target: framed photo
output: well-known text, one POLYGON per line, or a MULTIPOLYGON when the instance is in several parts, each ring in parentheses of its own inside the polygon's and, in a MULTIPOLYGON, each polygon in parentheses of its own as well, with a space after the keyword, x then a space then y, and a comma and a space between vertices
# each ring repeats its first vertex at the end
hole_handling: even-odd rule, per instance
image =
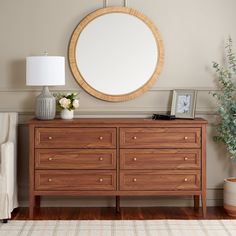
POLYGON ((175 115, 176 118, 185 118, 194 119, 195 114, 196 102, 197 92, 194 90, 174 90, 173 93, 172 104, 171 111, 171 115, 175 115))

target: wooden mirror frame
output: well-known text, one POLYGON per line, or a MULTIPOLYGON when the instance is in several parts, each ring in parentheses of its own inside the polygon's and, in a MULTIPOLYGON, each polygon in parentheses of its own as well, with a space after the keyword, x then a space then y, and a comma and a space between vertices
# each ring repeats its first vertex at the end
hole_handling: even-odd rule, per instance
POLYGON ((131 8, 123 7, 106 7, 108 8, 103 8, 95 11, 86 16, 77 26, 74 31, 71 37, 69 44, 69 48, 68 55, 70 68, 74 77, 81 87, 90 94, 99 99, 107 101, 117 102, 130 100, 135 98, 141 95, 153 86, 159 75, 163 66, 164 58, 164 49, 163 44, 160 33, 155 26, 146 16, 139 12, 131 8), (81 33, 86 26, 92 21, 98 17, 107 14, 111 13, 125 13, 136 17, 143 21, 149 28, 152 32, 155 38, 158 53, 158 57, 155 69, 150 79, 148 79, 146 83, 141 87, 137 89, 132 92, 125 94, 118 95, 106 94, 101 92, 90 86, 82 76, 77 65, 76 60, 76 49, 77 43, 81 33))

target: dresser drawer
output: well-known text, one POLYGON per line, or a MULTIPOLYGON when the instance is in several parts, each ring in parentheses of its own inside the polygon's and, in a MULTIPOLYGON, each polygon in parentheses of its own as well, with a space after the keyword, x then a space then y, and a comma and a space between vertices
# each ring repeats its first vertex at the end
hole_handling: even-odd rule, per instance
POLYGON ((36 149, 35 154, 35 168, 38 169, 116 169, 116 150, 110 149, 87 149, 89 150, 81 149, 36 149))
POLYGON ((89 190, 93 191, 100 190, 116 190, 116 171, 99 171, 79 170, 81 171, 75 170, 36 170, 35 175, 35 190, 45 190, 54 191, 61 190, 65 191, 74 190, 85 190, 89 191, 89 190))
POLYGON ((154 191, 163 190, 167 191, 188 190, 200 190, 200 171, 180 171, 176 170, 170 171, 161 171, 163 170, 155 171, 136 171, 131 170, 127 171, 120 171, 120 190, 139 190, 154 191))
POLYGON ((200 169, 201 165, 201 154, 200 149, 138 149, 140 150, 134 149, 121 149, 120 154, 120 165, 121 169, 200 169))
POLYGON ((120 128, 120 144, 121 148, 201 148, 201 128, 120 128))
POLYGON ((38 148, 96 148, 116 148, 116 128, 36 128, 35 133, 35 147, 38 148))

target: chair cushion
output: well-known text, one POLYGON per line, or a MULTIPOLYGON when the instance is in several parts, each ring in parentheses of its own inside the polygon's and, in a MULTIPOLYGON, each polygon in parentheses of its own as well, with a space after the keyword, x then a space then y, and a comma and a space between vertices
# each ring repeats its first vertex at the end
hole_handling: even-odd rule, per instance
POLYGON ((1 129, 0 136, 0 145, 5 142, 7 141, 9 129, 9 114, 7 113, 0 113, 0 131, 1 129))

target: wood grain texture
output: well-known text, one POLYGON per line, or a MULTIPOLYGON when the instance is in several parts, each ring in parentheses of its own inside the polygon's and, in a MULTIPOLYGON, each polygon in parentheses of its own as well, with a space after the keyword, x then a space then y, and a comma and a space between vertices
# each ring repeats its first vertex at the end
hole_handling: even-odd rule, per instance
POLYGON ((79 190, 95 191, 98 190, 116 190, 116 175, 115 171, 111 171, 105 170, 107 171, 91 170, 37 170, 35 173, 35 190, 46 190, 55 191, 62 190, 60 191, 79 190))
POLYGON ((175 197, 182 196, 188 196, 201 195, 201 190, 187 190, 189 191, 183 190, 177 190, 179 191, 173 190, 168 190, 168 192, 165 190, 136 190, 131 190, 133 191, 127 190, 108 190, 104 191, 96 190, 67 190, 63 191, 53 190, 46 190, 48 191, 42 190, 35 190, 34 193, 35 196, 87 196, 133 196, 131 197, 140 196, 177 196, 175 197))
POLYGON ((120 169, 168 169, 174 170, 177 169, 201 169, 201 154, 199 149, 139 149, 120 149, 120 169))
MULTIPOLYGON (((101 207, 97 208, 91 207, 81 207, 83 208, 70 207, 64 208, 66 207, 53 207, 51 208, 45 207, 35 210, 34 220, 39 220, 147 220, 170 219, 185 219, 189 220, 212 219, 235 219, 235 217, 229 216, 225 211, 223 207, 208 207, 206 216, 204 219, 203 217, 201 209, 194 209, 191 207, 142 207, 123 207, 121 206, 118 213, 115 209, 111 207, 101 207)), ((28 208, 22 208, 22 207, 14 210, 12 214, 12 220, 28 220, 29 218, 28 208)))
POLYGON ((202 118, 188 119, 184 119, 162 120, 153 120, 150 118, 75 118, 71 120, 65 120, 58 118, 52 120, 47 120, 43 121, 36 119, 29 120, 29 124, 33 124, 37 127, 43 127, 41 128, 50 127, 64 127, 62 126, 69 127, 100 127, 98 128, 105 127, 131 127, 131 125, 137 127, 180 127, 184 128, 189 127, 199 127, 201 128, 203 124, 207 124, 207 121, 202 118))
POLYGON ((201 128, 177 128, 164 127, 160 128, 120 128, 120 147, 123 148, 200 148, 201 144, 201 128))
POLYGON ((194 196, 195 209, 199 209, 199 196, 201 196, 203 216, 206 217, 206 126, 207 122, 200 118, 192 120, 154 121, 150 119, 103 119, 75 119, 68 121, 57 119, 50 121, 41 121, 33 119, 29 122, 30 148, 29 166, 30 172, 30 218, 34 218, 35 207, 40 205, 40 196, 111 196, 116 197, 117 210, 119 210, 120 196, 194 196))
POLYGON ((116 169, 116 150, 106 149, 35 149, 35 169, 92 169, 116 169))
POLYGON ((60 127, 56 128, 37 128, 35 132, 36 132, 35 137, 35 147, 38 148, 62 148, 60 147, 67 148, 116 148, 116 129, 114 128, 69 128, 60 127))
POLYGON ((151 87, 153 86, 159 75, 163 66, 164 58, 164 49, 163 42, 161 36, 159 32, 155 26, 146 16, 139 12, 133 9, 125 7, 106 7, 108 8, 103 8, 95 11, 85 17, 78 25, 75 29, 71 37, 69 45, 69 49, 68 53, 70 69, 71 69, 72 73, 77 81, 83 89, 93 96, 102 100, 117 102, 122 101, 133 99, 139 96, 145 92, 151 87), (155 37, 158 55, 158 59, 156 65, 156 67, 151 77, 143 86, 132 92, 122 95, 112 95, 103 93, 90 86, 83 77, 79 70, 77 65, 76 52, 77 42, 79 38, 81 33, 90 22, 99 17, 106 14, 110 14, 112 13, 122 13, 131 15, 143 21, 152 32, 155 37))
POLYGON ((202 125, 202 150, 201 148, 202 154, 202 166, 201 171, 202 171, 201 175, 202 183, 202 190, 201 199, 203 212, 203 216, 205 217, 207 213, 206 198, 206 124, 202 125))
POLYGON ((120 173, 120 190, 146 190, 153 191, 155 190, 166 191, 166 195, 168 195, 168 191, 189 190, 200 190, 200 171, 180 170, 182 171, 174 170, 157 170, 143 171, 145 170, 139 171, 129 170, 123 171, 123 169, 120 173))
POLYGON ((35 125, 31 124, 29 126, 29 207, 29 213, 31 218, 33 217, 34 213, 34 209, 36 205, 36 198, 34 193, 35 189, 34 182, 35 177, 34 174, 34 157, 35 145, 34 141, 35 139, 34 126, 35 125))

